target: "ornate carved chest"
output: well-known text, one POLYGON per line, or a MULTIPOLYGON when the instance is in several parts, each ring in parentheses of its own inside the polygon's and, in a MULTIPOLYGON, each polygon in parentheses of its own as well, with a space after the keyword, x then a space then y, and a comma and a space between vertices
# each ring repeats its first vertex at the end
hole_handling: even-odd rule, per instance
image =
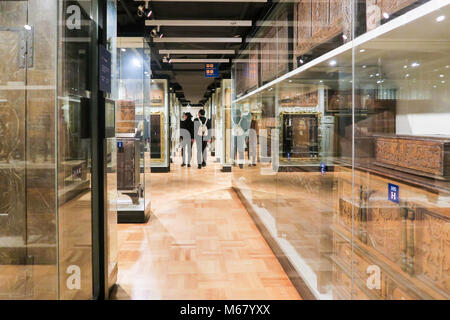
POLYGON ((449 180, 450 176, 450 138, 431 137, 423 136, 424 137, 401 135, 376 135, 375 154, 376 159, 375 164, 410 173, 442 180, 449 180))
POLYGON ((450 299, 450 208, 448 201, 448 192, 426 191, 419 185, 413 186, 391 178, 356 169, 352 179, 351 169, 338 166, 334 169, 338 174, 338 190, 333 229, 332 277, 336 295, 344 299, 349 298, 348 284, 352 282, 348 277, 353 271, 354 279, 354 299, 450 299), (387 199, 387 186, 390 181, 400 186, 400 202, 395 203, 387 199), (372 282, 376 275, 379 281, 372 282))

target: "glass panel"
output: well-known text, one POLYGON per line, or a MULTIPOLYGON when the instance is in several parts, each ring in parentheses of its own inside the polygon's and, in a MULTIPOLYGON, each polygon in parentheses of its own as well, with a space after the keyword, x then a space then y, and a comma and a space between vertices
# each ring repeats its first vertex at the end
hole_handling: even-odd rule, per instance
POLYGON ((117 187, 120 192, 118 202, 118 216, 119 222, 144 222, 149 218, 150 203, 149 190, 144 189, 151 182, 146 174, 148 170, 148 164, 146 154, 148 150, 148 143, 150 124, 148 115, 150 90, 150 72, 148 47, 142 39, 135 41, 126 41, 126 38, 121 38, 118 45, 119 59, 119 100, 117 101, 116 116, 117 160, 117 187))
POLYGON ((445 232, 448 228, 449 198, 446 151, 449 139, 447 102, 449 89, 447 77, 450 63, 448 46, 450 6, 442 1, 392 0, 301 0, 293 3, 278 5, 233 64, 232 142, 233 182, 251 215, 265 228, 264 234, 276 243, 274 250, 287 257, 300 278, 292 278, 304 297, 312 296, 322 299, 449 299, 448 243, 445 232), (253 167, 255 150, 257 163, 253 167))
POLYGON ((0 6, 0 102, 0 270, 0 299, 54 299, 58 297, 57 276, 56 192, 55 179, 56 166, 55 159, 55 109, 56 17, 57 11, 56 4, 52 2, 42 4, 38 1, 1 1, 0 6))
POLYGON ((450 295, 450 275, 448 255, 450 244, 445 230, 449 230, 450 196, 447 167, 448 161, 446 151, 450 142, 449 115, 450 37, 450 6, 438 1, 371 1, 367 8, 368 21, 367 30, 370 40, 359 44, 354 50, 355 89, 354 156, 353 190, 361 210, 354 220, 354 232, 353 257, 354 299, 359 298, 358 292, 365 289, 369 291, 371 299, 448 299, 450 295), (399 25, 399 17, 409 10, 409 20, 399 25))
MULTIPOLYGON (((58 188, 58 202, 60 293, 60 299, 88 299, 92 297, 92 222, 91 177, 91 136, 88 124, 90 120, 90 111, 93 106, 89 59, 91 49, 92 39, 96 36, 93 32, 95 23, 91 17, 96 17, 96 1, 60 1, 59 16, 60 24, 58 44, 58 104, 57 108, 58 124, 58 174, 57 178, 58 188)), ((39 8, 43 3, 39 1, 39 8)))

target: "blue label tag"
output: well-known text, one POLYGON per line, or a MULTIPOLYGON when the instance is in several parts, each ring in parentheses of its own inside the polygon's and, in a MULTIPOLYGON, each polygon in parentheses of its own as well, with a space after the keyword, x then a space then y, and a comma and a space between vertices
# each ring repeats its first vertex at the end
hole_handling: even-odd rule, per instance
POLYGON ((399 203, 399 187, 400 186, 389 183, 388 186, 388 200, 392 201, 396 203, 399 203))
POLYGON ((120 150, 123 146, 123 143, 124 142, 120 141, 117 143, 117 146, 120 150))
POLYGON ((327 167, 325 163, 321 163, 320 166, 320 171, 323 175, 324 174, 327 172, 327 167))

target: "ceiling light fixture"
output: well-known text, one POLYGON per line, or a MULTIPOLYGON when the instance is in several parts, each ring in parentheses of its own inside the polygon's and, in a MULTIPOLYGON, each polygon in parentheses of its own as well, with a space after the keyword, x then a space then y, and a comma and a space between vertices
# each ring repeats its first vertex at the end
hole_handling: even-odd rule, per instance
POLYGON ((337 65, 337 61, 335 60, 333 60, 329 62, 330 66, 336 66, 337 65))
POLYGON ((436 19, 437 22, 441 22, 445 20, 446 18, 446 16, 444 15, 440 15, 442 16, 438 16, 436 19))
POLYGON ((137 15, 140 17, 144 17, 149 18, 151 17, 153 12, 151 8, 149 8, 148 3, 148 1, 146 1, 145 5, 139 5, 138 8, 137 15))
POLYGON ((27 24, 23 26, 25 27, 24 28, 27 30, 31 30, 33 28, 29 25, 27 24))
POLYGON ((383 16, 385 19, 389 19, 390 15, 386 12, 385 13, 384 11, 383 16))

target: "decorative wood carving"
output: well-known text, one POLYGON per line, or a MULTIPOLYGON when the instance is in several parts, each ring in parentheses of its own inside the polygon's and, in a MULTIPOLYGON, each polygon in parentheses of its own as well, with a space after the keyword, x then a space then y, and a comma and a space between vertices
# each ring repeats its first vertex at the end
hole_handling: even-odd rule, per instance
POLYGON ((134 101, 130 100, 120 100, 116 103, 118 107, 116 113, 116 133, 135 133, 135 105, 134 101))
POLYGON ((450 179, 450 162, 449 158, 450 152, 450 139, 444 138, 393 135, 389 136, 378 135, 376 138, 376 147, 375 145, 376 160, 375 164, 410 173, 445 180, 450 179))
POLYGON ((299 0, 294 9, 295 31, 295 51, 297 56, 305 54, 320 45, 328 42, 340 34, 347 35, 346 39, 350 41, 351 31, 351 15, 349 14, 350 4, 350 0, 322 0, 318 1, 312 0, 299 0))
POLYGON ((318 97, 318 89, 315 87, 305 87, 307 88, 302 88, 288 89, 282 90, 280 94, 280 106, 287 107, 315 107, 319 104, 318 97))
POLYGON ((366 293, 367 270, 369 266, 379 267, 381 284, 379 289, 370 289, 369 295, 374 294, 374 298, 389 299, 450 299, 450 211, 443 201, 431 202, 422 200, 426 192, 419 188, 401 185, 402 196, 398 204, 382 199, 386 192, 386 180, 357 170, 354 183, 350 176, 340 175, 338 183, 339 205, 333 224, 333 275, 334 285, 342 287, 343 273, 353 272, 354 278, 353 286, 366 293), (348 198, 350 194, 358 195, 352 204, 348 198))

